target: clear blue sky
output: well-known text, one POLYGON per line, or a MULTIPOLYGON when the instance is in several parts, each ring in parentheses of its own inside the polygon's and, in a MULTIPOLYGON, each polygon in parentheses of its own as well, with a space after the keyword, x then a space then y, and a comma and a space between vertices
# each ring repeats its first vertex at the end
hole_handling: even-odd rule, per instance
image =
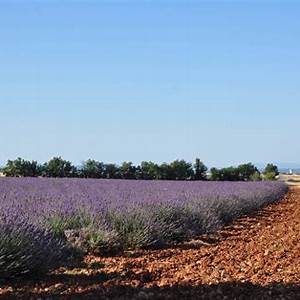
POLYGON ((159 162, 182 158, 189 160, 199 157, 210 166, 229 165, 247 161, 260 162, 271 161, 300 162, 300 1, 191 1, 187 0, 161 1, 112 1, 28 1, 0 1, 0 146, 0 164, 17 156, 44 161, 55 155, 61 155, 77 164, 88 158, 111 162, 151 160, 159 162))

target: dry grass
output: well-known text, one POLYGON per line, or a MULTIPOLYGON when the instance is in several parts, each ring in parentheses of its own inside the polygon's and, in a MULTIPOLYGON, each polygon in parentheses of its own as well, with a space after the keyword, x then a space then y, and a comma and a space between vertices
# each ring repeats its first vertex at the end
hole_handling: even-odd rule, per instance
POLYGON ((289 185, 296 185, 300 186, 300 175, 292 175, 284 174, 280 174, 279 176, 279 180, 286 182, 289 185))

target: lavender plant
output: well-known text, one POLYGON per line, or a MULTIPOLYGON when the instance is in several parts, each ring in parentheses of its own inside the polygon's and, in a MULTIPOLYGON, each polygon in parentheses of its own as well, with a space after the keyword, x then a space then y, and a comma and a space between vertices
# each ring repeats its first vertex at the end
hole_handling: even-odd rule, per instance
POLYGON ((63 242, 58 239, 51 233, 35 227, 35 226, 28 224, 11 224, 0 224, 0 278, 9 278, 32 273, 36 275, 44 273, 61 265, 66 264, 70 256, 70 252, 67 246, 63 242))
POLYGON ((0 277, 10 274, 21 274, 35 271, 40 263, 45 263, 41 268, 50 269, 54 266, 51 262, 61 262, 64 257, 64 243, 70 243, 85 251, 92 251, 103 254, 111 254, 126 248, 139 248, 160 247, 166 244, 180 241, 192 238, 200 234, 214 232, 226 223, 234 219, 282 198, 288 189, 284 183, 276 182, 221 182, 155 181, 87 179, 23 178, 0 178, 0 259, 0 277), (51 250, 59 256, 52 259, 51 250))

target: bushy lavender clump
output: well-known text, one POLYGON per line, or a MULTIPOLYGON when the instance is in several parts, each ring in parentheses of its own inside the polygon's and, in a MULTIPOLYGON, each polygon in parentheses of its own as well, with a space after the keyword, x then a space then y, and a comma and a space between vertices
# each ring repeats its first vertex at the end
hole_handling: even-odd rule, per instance
POLYGON ((233 219, 280 199, 287 191, 286 185, 279 182, 218 182, 156 181, 79 179, 23 178, 0 178, 0 218, 6 220, 11 219, 29 223, 41 229, 49 229, 59 237, 70 242, 78 247, 87 251, 94 251, 107 254, 130 248, 139 248, 160 247, 166 244, 192 238, 200 234, 214 232, 222 226, 233 219))
POLYGON ((177 207, 170 207, 161 205, 151 206, 147 205, 144 207, 131 208, 124 211, 110 213, 106 218, 106 223, 118 233, 122 242, 123 248, 144 248, 155 247, 155 248, 163 246, 169 242, 183 240, 186 234, 184 229, 186 224, 184 211, 181 210, 177 207))
POLYGON ((51 233, 32 225, 24 223, 6 223, 0 224, 0 278, 6 279, 30 273, 36 274, 36 275, 44 273, 61 265, 66 264, 70 256, 70 251, 63 241, 59 240, 51 233))

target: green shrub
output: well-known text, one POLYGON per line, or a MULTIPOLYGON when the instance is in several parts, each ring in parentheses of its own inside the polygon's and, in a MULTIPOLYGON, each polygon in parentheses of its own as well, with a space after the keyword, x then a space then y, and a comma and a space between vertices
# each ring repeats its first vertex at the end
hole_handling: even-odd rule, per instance
POLYGON ((258 172, 256 172, 250 176, 250 181, 261 181, 262 179, 262 177, 260 173, 258 172))
POLYGON ((89 227, 72 230, 66 230, 65 235, 67 239, 74 247, 83 251, 87 253, 91 253, 103 255, 113 255, 118 253, 122 251, 123 249, 119 235, 115 231, 104 228, 100 228, 96 226, 89 226, 89 227))
POLYGON ((263 172, 264 174, 275 173, 275 176, 279 175, 279 171, 277 166, 273 164, 269 163, 270 164, 267 164, 263 172))
POLYGON ((264 173, 263 177, 265 181, 266 180, 275 180, 276 178, 276 173, 274 172, 267 172, 269 173, 264 173))
POLYGON ((57 236, 60 237, 64 237, 65 235, 65 231, 68 230, 79 229, 87 226, 92 223, 92 218, 87 214, 83 212, 79 212, 72 215, 54 215, 50 217, 45 220, 46 226, 48 228, 57 236))
POLYGON ((139 211, 131 211, 133 212, 117 213, 113 213, 109 215, 109 220, 112 227, 118 234, 121 240, 121 242, 124 248, 144 248, 157 243, 157 239, 155 237, 155 231, 150 225, 147 217, 142 215, 139 211))
POLYGON ((0 278, 5 279, 28 274, 43 274, 50 270, 63 265, 66 265, 72 256, 71 248, 68 248, 64 242, 56 238, 53 234, 30 225, 22 223, 23 224, 0 224, 0 278))

